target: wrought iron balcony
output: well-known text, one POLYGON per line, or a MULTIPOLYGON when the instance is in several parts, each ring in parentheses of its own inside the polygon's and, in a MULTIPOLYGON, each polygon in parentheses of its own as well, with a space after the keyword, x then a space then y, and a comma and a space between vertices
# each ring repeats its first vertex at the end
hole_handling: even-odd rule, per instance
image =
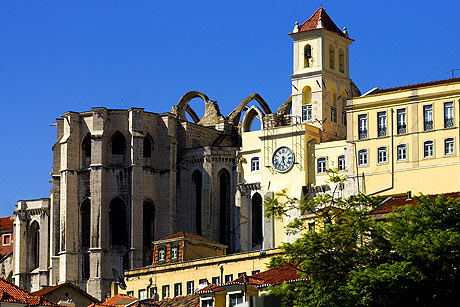
POLYGON ((450 128, 454 126, 454 122, 453 118, 445 118, 445 128, 450 128))
POLYGON ((378 130, 378 137, 385 137, 386 135, 386 127, 379 127, 378 130))
POLYGON ((367 133, 367 129, 365 130, 360 130, 359 133, 359 138, 360 140, 365 139, 367 139, 368 135, 367 133))
POLYGON ((407 133, 406 125, 398 125, 397 128, 397 133, 399 134, 403 134, 407 133))
POLYGON ((424 129, 425 131, 429 130, 433 130, 433 121, 424 121, 424 129))

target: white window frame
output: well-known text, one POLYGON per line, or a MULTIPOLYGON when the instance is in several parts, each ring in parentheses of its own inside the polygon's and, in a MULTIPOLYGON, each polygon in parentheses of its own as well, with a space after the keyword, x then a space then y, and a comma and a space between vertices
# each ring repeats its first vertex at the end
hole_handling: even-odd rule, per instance
POLYGON ((451 127, 447 127, 447 120, 451 119, 453 122, 454 118, 454 104, 451 100, 450 102, 445 102, 444 105, 444 128, 449 128, 454 127, 454 125, 453 123, 451 127))
POLYGON ((406 144, 399 144, 397 147, 397 161, 407 161, 407 153, 408 145, 406 144), (404 155, 404 157, 402 157, 402 152, 404 155), (401 152, 401 156, 400 154, 401 152))
POLYGON ((317 172, 318 174, 322 174, 326 173, 327 165, 327 158, 325 157, 321 157, 317 159, 317 172))
POLYGON ((387 112, 385 111, 380 111, 382 112, 377 112, 377 136, 379 137, 383 137, 387 136, 387 112), (379 135, 380 129, 384 129, 385 130, 385 134, 381 136, 379 135))
POLYGON ((433 104, 428 104, 430 105, 424 105, 423 108, 424 129, 424 131, 430 131, 434 130, 434 109, 433 104), (425 129, 425 122, 429 122, 430 121, 432 122, 432 126, 431 129, 425 129))
POLYGON ((433 140, 428 140, 424 142, 423 145, 424 158, 434 158, 435 156, 435 145, 433 140), (431 150, 430 152, 430 148, 431 146, 431 150))
POLYGON ((444 141, 444 154, 447 156, 455 155, 455 138, 451 137, 450 138, 446 138, 444 141), (451 151, 449 153, 448 150, 448 141, 449 143, 449 147, 451 147, 451 151))
POLYGON ((369 162, 368 159, 368 150, 366 149, 362 149, 358 151, 358 165, 361 166, 367 166, 369 162))
POLYGON ((368 118, 367 114, 359 114, 358 117, 358 138, 359 140, 366 139, 369 137, 368 124, 368 118), (365 137, 361 137, 361 132, 363 132, 366 131, 366 135, 365 137))
POLYGON ((302 105, 302 121, 311 121, 312 119, 312 105, 310 104, 306 105, 302 105))
POLYGON ((337 164, 338 166, 338 170, 341 171, 345 171, 346 167, 345 155, 340 155, 337 160, 338 164, 337 164), (342 164, 344 165, 341 165, 342 164))
POLYGON ((377 151, 377 158, 378 164, 383 164, 388 163, 388 151, 387 147, 379 147, 377 151), (381 154, 382 152, 382 156, 381 154))
POLYGON ((252 157, 251 160, 251 172, 259 172, 260 170, 260 159, 257 155, 257 157, 252 157))
POLYGON ((396 111, 397 116, 397 134, 405 134, 408 132, 407 121, 407 112, 406 108, 400 108, 402 109, 397 109, 397 113, 396 111), (405 131, 404 133, 399 133, 399 129, 398 128, 404 126, 406 130, 405 131))

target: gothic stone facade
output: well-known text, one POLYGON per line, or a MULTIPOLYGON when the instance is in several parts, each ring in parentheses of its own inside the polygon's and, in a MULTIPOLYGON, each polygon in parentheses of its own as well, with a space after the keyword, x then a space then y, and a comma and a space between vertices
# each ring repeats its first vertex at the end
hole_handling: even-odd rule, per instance
POLYGON ((15 269, 16 283, 32 291, 38 290, 44 286, 70 281, 78 285, 92 295, 100 299, 108 293, 113 279, 113 269, 120 273, 124 270, 152 264, 152 241, 180 231, 197 233, 228 245, 231 252, 239 249, 239 239, 235 230, 239 222, 239 213, 234 205, 234 193, 236 182, 236 141, 226 123, 218 125, 219 129, 185 121, 170 113, 160 114, 150 113, 136 107, 126 110, 109 110, 105 108, 93 108, 90 112, 67 112, 57 122, 57 141, 53 148, 54 157, 52 177, 53 183, 49 209, 28 210, 28 202, 20 202, 16 211, 16 229, 21 232, 16 250, 18 255, 23 251, 31 251, 27 262, 17 258, 15 269), (32 230, 38 232, 40 253, 35 254, 27 242, 32 230), (43 217, 38 225, 34 224, 35 215, 43 217))

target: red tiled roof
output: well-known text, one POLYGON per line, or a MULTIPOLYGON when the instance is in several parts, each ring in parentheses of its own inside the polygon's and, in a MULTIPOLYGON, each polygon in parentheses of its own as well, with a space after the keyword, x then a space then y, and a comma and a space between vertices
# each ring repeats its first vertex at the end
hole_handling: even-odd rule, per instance
MULTIPOLYGON (((415 207, 415 203, 414 198, 408 199, 406 195, 402 196, 396 196, 388 198, 388 201, 384 201, 383 205, 375 209, 370 213, 373 214, 386 214, 392 212, 394 209, 403 207, 409 204, 415 207)), ((455 192, 451 193, 448 193, 444 194, 446 197, 451 198, 458 198, 460 197, 459 192, 455 192)), ((440 194, 435 194, 437 195, 429 195, 434 198, 438 196, 440 194)))
POLYGON ((201 241, 213 244, 224 245, 220 243, 207 238, 205 238, 197 234, 193 233, 181 232, 177 232, 179 233, 176 233, 161 239, 156 241, 162 241, 174 239, 179 238, 184 238, 201 241))
POLYGON ((58 307, 61 305, 59 305, 47 299, 42 296, 37 296, 33 295, 17 286, 2 278, 0 278, 0 302, 11 302, 15 303, 24 304, 28 306, 39 306, 37 305, 58 307))
POLYGON ((154 306, 163 307, 169 306, 172 307, 198 307, 200 302, 199 296, 195 294, 184 296, 172 298, 162 300, 154 303, 154 306))
POLYGON ((13 251, 13 243, 11 242, 10 244, 5 246, 1 245, 0 246, 0 259, 11 254, 13 251))
POLYGON ((384 93, 403 90, 429 86, 440 85, 450 83, 460 82, 460 78, 453 78, 449 79, 446 79, 415 84, 383 89, 379 89, 369 95, 384 93))
POLYGON ((70 282, 68 282, 53 286, 47 287, 45 288, 31 293, 36 296, 43 296, 65 286, 66 287, 70 287, 81 293, 83 295, 87 297, 94 302, 99 303, 99 302, 100 301, 93 297, 89 294, 70 282))
POLYGON ((125 294, 118 294, 108 299, 104 302, 103 301, 102 305, 108 306, 119 305, 117 306, 125 305, 136 300, 138 300, 139 299, 125 294))
POLYGON ((0 231, 6 231, 6 233, 9 229, 12 233, 13 231, 13 220, 11 220, 12 216, 7 216, 5 217, 0 217, 0 231))
POLYGON ((305 32, 315 30, 318 28, 318 23, 320 18, 321 18, 323 29, 333 32, 343 37, 349 38, 335 25, 335 24, 326 12, 321 6, 312 16, 299 27, 299 32, 305 32))
POLYGON ((296 281, 302 278, 298 273, 296 269, 293 265, 287 264, 269 270, 249 276, 243 275, 232 281, 225 283, 221 285, 210 285, 200 290, 196 291, 197 294, 211 293, 225 290, 226 286, 238 284, 252 284, 258 287, 265 287, 271 285, 277 285, 281 284, 285 282, 291 282, 296 281))
POLYGON ((181 306, 186 307, 198 307, 200 301, 199 297, 195 294, 165 299, 155 302, 149 299, 139 300, 136 298, 123 294, 118 294, 101 304, 93 303, 87 307, 102 307, 125 306, 130 304, 130 307, 167 307, 177 307, 181 306))

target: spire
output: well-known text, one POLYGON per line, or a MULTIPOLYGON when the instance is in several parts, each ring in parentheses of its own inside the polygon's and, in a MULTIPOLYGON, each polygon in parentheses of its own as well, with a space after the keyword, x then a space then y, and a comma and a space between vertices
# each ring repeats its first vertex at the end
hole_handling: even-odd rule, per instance
MULTIPOLYGON (((316 10, 314 14, 306 21, 300 26, 298 32, 305 32, 314 30, 319 29, 324 29, 335 33, 343 37, 349 38, 344 32, 339 29, 326 12, 322 6, 316 10)), ((292 32, 295 33, 297 32, 292 32)))

